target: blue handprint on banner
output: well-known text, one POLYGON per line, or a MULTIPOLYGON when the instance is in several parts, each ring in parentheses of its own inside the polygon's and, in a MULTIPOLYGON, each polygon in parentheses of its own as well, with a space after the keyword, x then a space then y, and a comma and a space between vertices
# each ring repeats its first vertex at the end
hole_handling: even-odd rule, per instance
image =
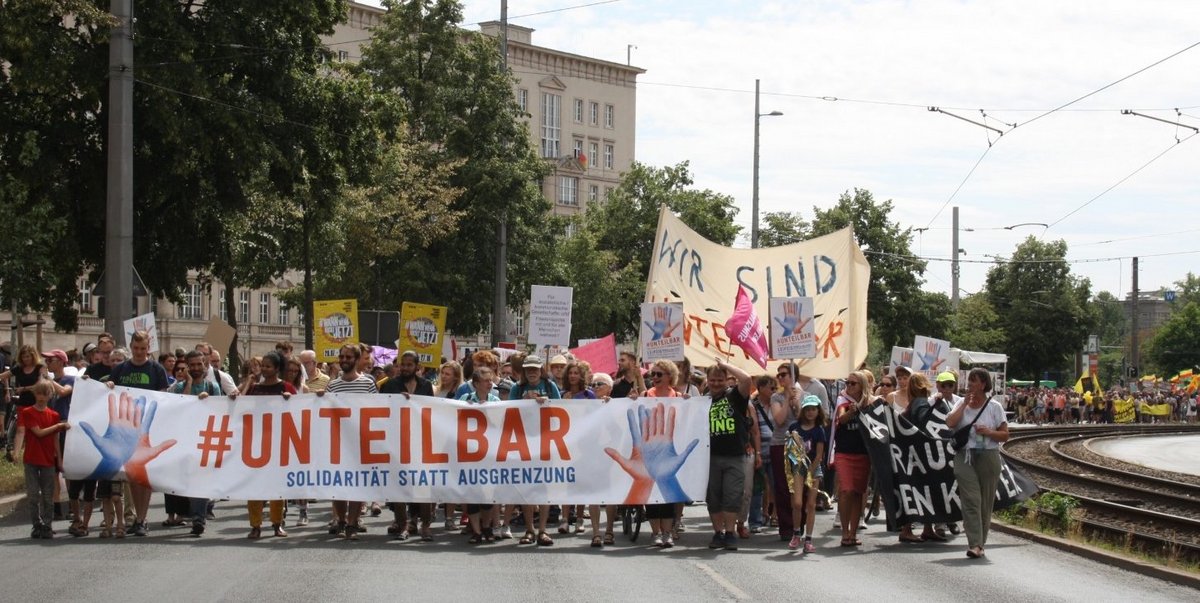
POLYGON ((676 408, 668 408, 663 403, 659 403, 651 410, 640 404, 636 413, 632 408, 627 411, 627 418, 634 445, 628 459, 612 448, 606 448, 605 452, 625 470, 634 480, 626 499, 625 504, 644 504, 648 499, 653 485, 657 485, 665 502, 681 502, 689 499, 677 480, 677 475, 691 453, 699 443, 699 439, 693 439, 680 454, 674 447, 674 433, 676 417, 676 408))
POLYGON ((679 322, 672 323, 672 313, 670 307, 662 306, 654 308, 654 323, 647 322, 643 323, 650 329, 652 334, 651 341, 657 341, 672 336, 673 332, 681 323, 679 322))
POLYGON ((101 459, 97 466, 86 479, 109 480, 114 478, 120 470, 124 469, 128 480, 149 487, 149 482, 145 466, 177 442, 172 439, 152 447, 149 442, 149 433, 157 408, 157 402, 152 402, 147 406, 145 398, 140 395, 135 401, 128 392, 122 392, 118 397, 114 394, 108 395, 109 421, 107 430, 102 436, 86 421, 79 425, 101 455, 101 459))

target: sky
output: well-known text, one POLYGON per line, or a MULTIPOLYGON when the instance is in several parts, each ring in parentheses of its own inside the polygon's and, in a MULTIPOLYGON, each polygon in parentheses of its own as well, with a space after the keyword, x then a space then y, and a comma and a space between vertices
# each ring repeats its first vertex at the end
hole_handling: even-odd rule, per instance
MULTIPOLYGON (((760 212, 794 211, 811 220, 814 207, 832 207, 841 193, 860 188, 894 204, 892 220, 916 230, 911 251, 929 261, 925 289, 950 293, 951 225, 951 206, 960 211, 961 295, 980 291, 994 257, 1008 257, 1026 236, 1066 240, 1073 273, 1091 280, 1093 291, 1109 291, 1123 298, 1131 288, 1131 256, 1140 256, 1139 289, 1170 288, 1200 261, 1200 222, 1192 217, 1200 207, 1200 140, 1191 140, 1195 130, 1120 112, 1124 110, 1200 127, 1200 3, 1188 0, 988 1, 954 0, 866 1, 619 0, 571 9, 597 0, 510 0, 510 22, 535 29, 533 44, 616 62, 627 61, 647 71, 638 81, 636 160, 664 167, 688 160, 697 186, 732 196, 741 210, 736 221, 750 232, 755 78, 761 79, 761 113, 780 111, 784 115, 760 118, 760 212), (931 106, 994 127, 1004 134, 930 110, 931 106)), ((464 26, 499 18, 500 0, 464 1, 464 26)))

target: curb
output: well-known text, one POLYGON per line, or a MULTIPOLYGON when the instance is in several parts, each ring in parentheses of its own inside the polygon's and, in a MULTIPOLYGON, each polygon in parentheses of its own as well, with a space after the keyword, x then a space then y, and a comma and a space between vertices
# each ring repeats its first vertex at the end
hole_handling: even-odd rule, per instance
POLYGON ((991 525, 993 530, 1052 547, 1098 562, 1195 589, 1200 589, 1200 575, 1185 572, 1114 554, 1099 548, 1079 543, 1004 523, 993 518, 991 525))
POLYGON ((26 496, 23 492, 19 494, 16 494, 0 497, 0 517, 8 516, 16 510, 21 505, 25 503, 26 496))

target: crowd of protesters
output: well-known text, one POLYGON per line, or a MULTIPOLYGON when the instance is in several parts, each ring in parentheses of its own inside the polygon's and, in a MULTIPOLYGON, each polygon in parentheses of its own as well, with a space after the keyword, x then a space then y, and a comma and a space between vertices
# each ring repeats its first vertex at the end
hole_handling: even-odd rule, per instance
POLYGON ((1133 414, 1132 421, 1126 420, 1119 422, 1154 423, 1197 423, 1197 408, 1200 404, 1200 392, 1150 390, 1134 392, 1118 387, 1094 395, 1090 392, 1081 393, 1070 387, 1021 387, 1010 389, 1011 406, 1015 423, 1032 424, 1106 424, 1118 422, 1117 411, 1118 403, 1125 402, 1132 406, 1133 414), (1143 412, 1147 406, 1165 409, 1162 413, 1143 412))
MULTIPOLYGON (((659 361, 644 369, 634 354, 622 353, 615 374, 594 373, 588 363, 560 353, 547 360, 517 352, 502 361, 493 351, 475 351, 459 361, 445 361, 436 369, 422 369, 414 352, 401 352, 389 366, 375 366, 370 345, 345 345, 339 350, 337 363, 320 364, 311 349, 294 354, 292 345, 281 341, 274 350, 243 363, 240 384, 224 369, 219 352, 206 343, 151 359, 145 333, 134 334, 129 349, 117 348, 112 337, 104 333, 77 358, 61 349, 42 353, 23 345, 0 380, 12 383, 13 407, 19 413, 9 445, 25 462, 33 538, 53 538, 52 521, 57 517, 70 519, 69 535, 89 536, 95 500, 102 502, 101 539, 148 534, 150 489, 126 469, 127 482, 72 480, 66 484, 67 509, 56 507, 58 473, 75 378, 196 396, 245 396, 337 392, 441 396, 481 405, 508 399, 556 400, 711 396, 709 482, 705 498, 713 530, 708 548, 734 550, 749 537, 771 533, 789 549, 812 553, 817 512, 834 509, 842 547, 862 546, 859 533, 879 511, 869 500, 871 468, 860 415, 874 404, 888 404, 914 420, 942 401, 951 409, 947 424, 969 423, 975 430, 971 445, 956 457, 956 476, 972 488, 962 496, 969 557, 982 557, 995 487, 996 445, 1008 438, 1004 411, 986 395, 992 384, 987 370, 972 371, 966 388, 959 390, 954 372, 939 374, 936 390, 926 377, 905 367, 877 376, 865 367, 835 381, 814 380, 787 363, 772 374, 753 376, 719 359, 704 371, 686 362, 659 361)), ((592 547, 612 546, 618 507, 611 505, 514 505, 448 501, 442 505, 335 501, 329 507, 328 534, 355 541, 368 527, 363 519, 392 512, 387 532, 394 539, 434 540, 433 522, 440 514, 447 532, 462 534, 472 545, 515 538, 519 544, 553 546, 556 538, 590 531, 592 547)), ((313 501, 248 501, 249 539, 289 536, 285 526, 307 527, 313 501), (272 530, 263 531, 265 509, 272 530)), ((215 516, 213 501, 166 495, 164 528, 189 525, 197 538, 215 516)), ((671 548, 680 540, 684 503, 646 505, 652 547, 671 548)), ((958 525, 926 525, 920 536, 904 525, 900 542, 945 541, 958 525)))

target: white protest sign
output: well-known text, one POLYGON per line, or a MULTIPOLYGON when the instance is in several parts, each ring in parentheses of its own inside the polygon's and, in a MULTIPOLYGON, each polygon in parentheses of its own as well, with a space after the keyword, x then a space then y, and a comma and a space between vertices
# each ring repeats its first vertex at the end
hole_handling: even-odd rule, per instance
POLYGON ((657 360, 684 360, 686 352, 683 336, 683 326, 684 316, 682 303, 642 303, 641 308, 640 333, 640 354, 643 362, 653 362, 657 360))
POLYGON ((932 379, 940 372, 947 369, 950 353, 950 345, 948 341, 918 335, 915 337, 913 349, 913 366, 914 370, 922 372, 932 379))
POLYGON ((529 335, 529 343, 540 346, 554 345, 568 347, 570 342, 572 303, 574 290, 570 287, 562 287, 533 285, 531 293, 529 335))
POLYGON ((817 355, 814 313, 814 300, 810 297, 771 297, 770 302, 770 310, 771 316, 770 327, 771 357, 778 359, 813 358, 817 355))
POLYGON ((159 351, 159 346, 155 315, 151 312, 123 321, 123 329, 126 343, 130 342, 133 334, 137 331, 145 331, 149 336, 149 353, 153 355, 159 351))
POLYGON ((913 348, 897 346, 893 346, 890 359, 889 365, 892 370, 900 366, 911 367, 913 360, 913 348))

